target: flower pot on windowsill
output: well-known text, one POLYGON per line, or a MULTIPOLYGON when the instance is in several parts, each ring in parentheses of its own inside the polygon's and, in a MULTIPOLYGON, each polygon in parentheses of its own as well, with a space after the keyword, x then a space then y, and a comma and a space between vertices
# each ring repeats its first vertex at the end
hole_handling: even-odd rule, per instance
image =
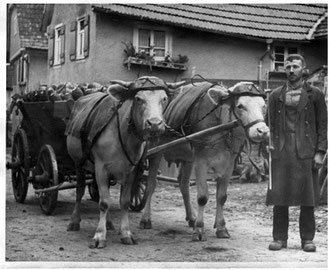
POLYGON ((165 67, 169 67, 170 65, 170 63, 169 62, 161 61, 156 61, 156 65, 162 67, 162 66, 165 67))
POLYGON ((185 68, 185 65, 180 63, 173 63, 173 65, 175 68, 179 68, 180 69, 185 68))
POLYGON ((176 63, 165 61, 156 61, 152 59, 151 60, 141 59, 140 59, 136 57, 129 57, 128 59, 124 61, 124 64, 127 65, 127 66, 130 71, 131 64, 147 66, 149 66, 152 71, 152 67, 162 68, 178 70, 182 70, 182 71, 186 70, 186 66, 185 65, 180 63, 176 63))

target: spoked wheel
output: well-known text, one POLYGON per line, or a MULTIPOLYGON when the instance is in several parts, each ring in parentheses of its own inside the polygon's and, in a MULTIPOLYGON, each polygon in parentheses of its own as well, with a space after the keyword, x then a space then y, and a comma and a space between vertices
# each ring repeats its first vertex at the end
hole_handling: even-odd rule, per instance
POLYGON ((18 129, 15 134, 12 149, 12 162, 10 167, 12 170, 12 186, 16 202, 20 203, 24 203, 27 194, 28 188, 29 166, 29 150, 27 138, 25 131, 22 129, 18 129))
POLYGON ((142 210, 145 206, 145 205, 147 198, 146 194, 147 184, 147 176, 143 174, 144 170, 140 168, 139 168, 135 179, 132 187, 131 196, 131 200, 130 209, 135 212, 138 212, 142 210))
MULTIPOLYGON (((46 188, 54 186, 59 184, 58 175, 58 170, 55 152, 54 152, 53 148, 49 145, 43 145, 40 150, 36 167, 35 172, 36 176, 34 177, 40 188, 46 188)), ((58 191, 52 191, 50 192, 43 192, 39 194, 39 203, 42 210, 44 214, 49 215, 53 212, 56 206, 58 194, 58 191)))

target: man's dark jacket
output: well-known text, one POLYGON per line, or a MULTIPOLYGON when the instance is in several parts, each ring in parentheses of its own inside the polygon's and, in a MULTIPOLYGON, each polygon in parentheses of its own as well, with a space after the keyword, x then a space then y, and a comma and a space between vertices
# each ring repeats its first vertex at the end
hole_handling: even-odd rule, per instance
MULTIPOLYGON (((298 107, 297 122, 295 131, 296 135, 296 146, 298 157, 304 159, 313 158, 316 152, 319 151, 325 153, 327 149, 327 109, 324 94, 317 88, 312 86, 305 82, 303 85, 300 99, 298 107)), ((273 90, 269 97, 270 126, 272 142, 275 149, 272 153, 272 158, 274 159, 279 158, 279 155, 284 146, 286 129, 285 124, 285 101, 286 85, 273 90)))

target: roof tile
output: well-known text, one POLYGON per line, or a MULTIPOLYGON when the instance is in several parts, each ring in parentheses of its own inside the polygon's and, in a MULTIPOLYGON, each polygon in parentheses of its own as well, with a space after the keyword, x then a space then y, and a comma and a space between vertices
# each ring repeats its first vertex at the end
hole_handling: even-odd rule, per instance
MULTIPOLYGON (((93 6, 96 11, 111 13, 130 16, 146 20, 150 20, 191 28, 207 31, 229 34, 240 35, 259 38, 267 38, 293 40, 306 40, 310 30, 318 20, 327 10, 327 4, 98 4, 93 6)), ((318 35, 324 34, 324 26, 320 26, 318 35)))
POLYGON ((18 17, 18 26, 20 38, 21 46, 23 48, 48 49, 48 40, 46 36, 39 30, 43 14, 44 4, 16 4, 18 14, 17 19, 18 17))

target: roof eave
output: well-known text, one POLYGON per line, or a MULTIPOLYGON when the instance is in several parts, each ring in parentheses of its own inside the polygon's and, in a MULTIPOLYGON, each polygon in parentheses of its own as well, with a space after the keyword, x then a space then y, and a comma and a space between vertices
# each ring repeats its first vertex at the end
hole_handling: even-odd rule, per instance
MULTIPOLYGON (((168 21, 153 19, 148 18, 143 16, 124 14, 103 7, 99 7, 92 5, 92 10, 96 12, 104 13, 109 14, 114 14, 120 16, 131 18, 134 18, 140 20, 151 22, 158 22, 160 23, 178 27, 187 28, 200 31, 206 32, 223 35, 239 38, 241 38, 258 41, 259 42, 265 42, 270 37, 253 36, 249 35, 245 35, 237 33, 233 33, 222 31, 207 29, 200 27, 196 27, 186 24, 179 24, 168 21)), ((302 43, 309 42, 309 40, 303 39, 290 39, 272 38, 273 40, 280 41, 293 42, 302 43)))
POLYGON ((316 31, 318 26, 322 23, 322 21, 326 19, 328 14, 327 13, 326 11, 317 21, 309 31, 310 32, 306 35, 306 39, 310 40, 313 39, 313 36, 316 31))
POLYGON ((48 51, 48 48, 35 47, 25 46, 27 47, 20 48, 9 60, 10 63, 13 63, 14 62, 20 57, 28 51, 31 50, 46 51, 44 52, 48 51))

